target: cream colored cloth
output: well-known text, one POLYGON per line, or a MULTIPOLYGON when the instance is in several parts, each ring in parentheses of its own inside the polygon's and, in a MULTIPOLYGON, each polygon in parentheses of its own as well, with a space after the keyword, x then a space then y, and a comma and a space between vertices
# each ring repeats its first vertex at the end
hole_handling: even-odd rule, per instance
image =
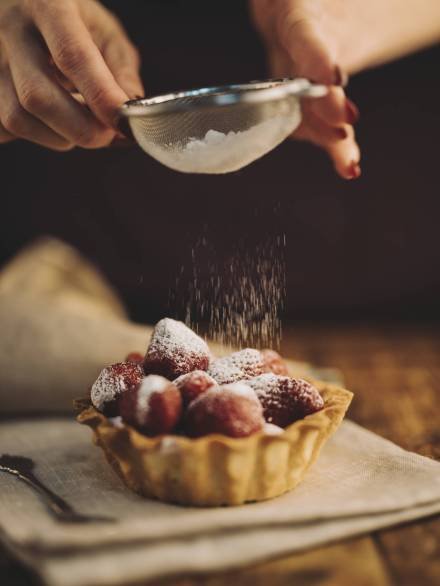
MULTIPOLYGON (((350 422, 346 422, 324 448, 323 453, 297 490, 271 501, 234 508, 192 509, 142 499, 124 487, 98 449, 92 446, 90 430, 66 418, 54 417, 0 422, 0 453, 29 456, 36 461, 36 473, 45 483, 83 513, 110 515, 116 520, 111 524, 63 525, 55 522, 31 490, 14 477, 0 471, 0 537, 11 551, 35 569, 50 586, 95 586, 118 584, 186 572, 207 572, 235 567, 438 512, 440 508, 440 464, 405 451, 350 422)), ((70 411, 72 398, 83 395, 104 365, 121 360, 129 351, 144 351, 152 328, 130 323, 121 304, 104 280, 71 248, 55 240, 45 240, 19 254, 0 274, 0 413, 70 411)), ((294 363, 295 374, 334 378, 335 372, 314 371, 307 365, 294 363)))
MULTIPOLYGON (((152 329, 129 321, 121 302, 103 277, 71 247, 57 240, 48 238, 31 245, 11 261, 0 273, 0 414, 21 412, 72 412, 72 399, 85 395, 103 367, 122 360, 131 351, 145 352, 152 329)), ((307 364, 296 363, 292 366, 297 375, 311 375, 318 378, 335 377, 335 371, 325 369, 313 370, 307 364)), ((214 351, 220 354, 223 350, 213 344, 214 351)))
POLYGON ((31 490, 12 476, 0 472, 0 535, 8 547, 40 574, 46 583, 52 586, 91 586, 121 584, 188 572, 208 572, 241 566, 279 555, 440 512, 440 464, 402 449, 347 420, 325 446, 320 457, 301 485, 291 492, 274 500, 237 507, 207 509, 185 508, 144 499, 129 491, 109 467, 100 449, 91 445, 91 431, 68 419, 53 418, 49 419, 12 421, 0 424, 0 444, 2 452, 34 458, 37 476, 82 513, 114 517, 115 523, 76 525, 66 525, 55 522, 31 490))
POLYGON ((152 329, 129 322, 123 306, 100 274, 73 249, 58 240, 44 239, 24 250, 7 265, 0 274, 0 414, 15 412, 72 412, 72 400, 86 392, 104 365, 120 361, 131 351, 144 351, 152 329))

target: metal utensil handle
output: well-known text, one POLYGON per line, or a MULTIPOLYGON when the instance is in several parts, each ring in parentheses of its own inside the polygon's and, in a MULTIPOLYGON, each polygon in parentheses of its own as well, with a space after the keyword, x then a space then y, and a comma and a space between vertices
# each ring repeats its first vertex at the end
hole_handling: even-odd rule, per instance
POLYGON ((87 516, 76 512, 63 498, 56 494, 41 482, 31 471, 19 470, 10 466, 0 463, 0 470, 8 473, 14 476, 18 479, 24 482, 29 486, 41 497, 48 509, 54 516, 58 520, 64 522, 90 522, 94 521, 103 522, 113 522, 114 519, 109 517, 87 516))
POLYGON ((25 473, 9 467, 1 465, 0 470, 7 472, 24 482, 40 495, 49 509, 57 518, 65 518, 67 516, 71 517, 76 514, 70 505, 63 499, 54 493, 48 488, 31 473, 25 473))
POLYGON ((33 475, 24 475, 20 473, 16 476, 21 479, 35 490, 42 498, 50 510, 56 517, 64 519, 66 516, 71 517, 77 514, 72 507, 61 497, 54 493, 33 475))

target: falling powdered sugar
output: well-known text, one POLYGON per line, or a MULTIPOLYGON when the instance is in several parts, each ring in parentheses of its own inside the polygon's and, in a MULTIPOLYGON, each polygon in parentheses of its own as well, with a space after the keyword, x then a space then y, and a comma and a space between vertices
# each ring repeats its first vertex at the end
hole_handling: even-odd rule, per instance
MULTIPOLYGON (((192 245, 189 258, 181 267, 176 279, 176 285, 170 292, 169 302, 171 311, 183 319, 187 325, 196 330, 201 326, 211 339, 227 347, 239 347, 252 346, 262 348, 267 347, 278 348, 281 340, 281 314, 285 304, 286 286, 285 237, 283 233, 269 234, 264 232, 269 221, 266 215, 261 235, 257 235, 258 242, 252 241, 242 232, 237 236, 230 253, 217 246, 214 236, 206 225, 192 245)), ((256 223, 258 219, 250 217, 248 221, 256 223)), ((234 238, 233 234, 228 236, 229 241, 234 238)))

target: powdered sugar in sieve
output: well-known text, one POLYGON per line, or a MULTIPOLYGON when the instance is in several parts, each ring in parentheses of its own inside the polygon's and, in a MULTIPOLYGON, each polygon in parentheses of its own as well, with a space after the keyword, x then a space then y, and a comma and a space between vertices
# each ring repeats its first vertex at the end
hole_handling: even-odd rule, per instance
POLYGON ((247 130, 235 132, 231 129, 227 134, 212 129, 208 131, 202 139, 191 138, 182 149, 175 145, 162 154, 156 153, 159 160, 162 156, 166 165, 178 171, 190 173, 200 173, 202 168, 204 173, 217 174, 222 174, 238 170, 261 157, 274 148, 292 132, 299 122, 299 112, 298 119, 288 116, 276 116, 253 126, 247 130))

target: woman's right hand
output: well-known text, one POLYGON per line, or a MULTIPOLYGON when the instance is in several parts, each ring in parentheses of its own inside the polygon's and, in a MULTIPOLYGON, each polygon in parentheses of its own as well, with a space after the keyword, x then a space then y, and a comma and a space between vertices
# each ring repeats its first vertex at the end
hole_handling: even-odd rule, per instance
POLYGON ((118 20, 96 0, 0 0, 0 144, 19 138, 28 140, 58 151, 65 151, 77 146, 88 148, 99 148, 109 145, 117 134, 117 110, 124 101, 143 94, 143 87, 139 75, 139 55, 118 20))

